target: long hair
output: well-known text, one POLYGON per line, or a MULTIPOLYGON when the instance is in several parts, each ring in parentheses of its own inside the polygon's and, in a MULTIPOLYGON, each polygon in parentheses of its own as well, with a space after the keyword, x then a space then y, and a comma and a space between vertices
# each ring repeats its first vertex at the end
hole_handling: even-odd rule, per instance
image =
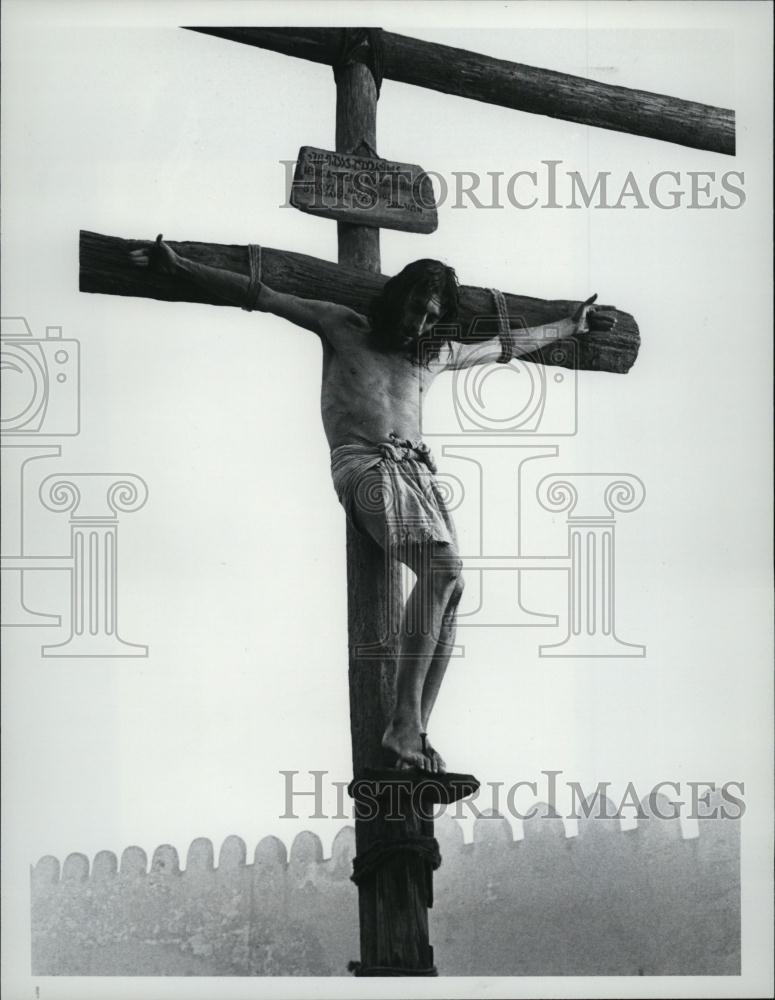
MULTIPOLYGON (((404 305, 414 290, 440 295, 441 311, 437 324, 450 324, 457 320, 459 305, 459 286, 455 270, 437 260, 431 259, 419 259, 405 266, 401 271, 386 282, 381 291, 372 301, 369 308, 369 317, 372 329, 373 341, 381 351, 396 351, 396 333, 402 322, 404 305)), ((422 345, 422 357, 426 364, 439 355, 443 339, 434 335, 429 343, 422 345)), ((419 355, 420 351, 415 348, 412 355, 419 355)))

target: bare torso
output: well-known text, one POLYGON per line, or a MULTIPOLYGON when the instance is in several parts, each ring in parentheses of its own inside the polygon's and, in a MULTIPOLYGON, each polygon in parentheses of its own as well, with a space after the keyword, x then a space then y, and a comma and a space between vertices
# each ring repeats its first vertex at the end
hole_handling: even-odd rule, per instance
POLYGON ((441 366, 437 362, 427 366, 415 363, 405 354, 382 352, 370 343, 370 327, 366 318, 348 309, 337 312, 324 327, 321 408, 323 426, 331 449, 347 443, 362 442, 376 443, 388 439, 391 433, 401 438, 419 439, 421 431, 421 410, 424 397, 441 366))

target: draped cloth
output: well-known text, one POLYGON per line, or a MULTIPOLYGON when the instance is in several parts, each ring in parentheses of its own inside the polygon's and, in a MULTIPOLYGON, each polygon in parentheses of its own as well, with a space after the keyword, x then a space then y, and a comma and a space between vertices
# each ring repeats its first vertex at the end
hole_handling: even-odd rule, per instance
POLYGON ((349 518, 356 528, 363 530, 360 514, 378 515, 384 522, 386 547, 433 542, 456 546, 454 525, 445 504, 443 494, 435 475, 437 470, 430 450, 424 442, 398 438, 394 433, 384 442, 344 444, 331 451, 331 473, 337 495, 349 518))

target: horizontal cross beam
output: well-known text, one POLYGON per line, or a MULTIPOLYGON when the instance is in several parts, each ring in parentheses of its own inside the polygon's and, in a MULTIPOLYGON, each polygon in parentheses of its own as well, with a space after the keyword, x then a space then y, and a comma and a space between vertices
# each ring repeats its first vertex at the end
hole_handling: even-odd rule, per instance
MULTIPOLYGON (((151 241, 133 240, 80 231, 80 291, 86 292, 225 305, 229 304, 188 283, 131 266, 127 253, 151 241)), ((367 314, 369 304, 388 278, 302 254, 262 247, 262 278, 269 287, 304 298, 331 301, 367 314)), ((545 350, 523 356, 523 360, 570 368, 626 373, 636 359, 640 342, 638 327, 631 314, 616 310, 617 323, 613 330, 590 333, 578 339, 574 352, 545 350)), ((540 326, 568 316, 580 305, 576 300, 547 300, 505 293, 506 308, 513 325, 540 326)), ((192 260, 248 275, 250 270, 247 246, 166 241, 179 254, 192 260)), ((474 332, 494 334, 496 312, 490 292, 483 288, 461 285, 459 319, 464 340, 474 332)))
MULTIPOLYGON (((731 155, 735 154, 735 111, 654 93, 601 83, 590 79, 498 59, 470 51, 382 31, 384 78, 522 111, 731 155)), ((342 28, 190 27, 194 31, 333 66, 340 51, 342 28)))

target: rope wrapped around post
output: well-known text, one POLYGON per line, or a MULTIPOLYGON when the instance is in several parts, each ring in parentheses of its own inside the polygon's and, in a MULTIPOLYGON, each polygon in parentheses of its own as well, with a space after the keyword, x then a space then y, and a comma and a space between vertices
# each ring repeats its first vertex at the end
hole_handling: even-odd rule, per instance
POLYGON ((432 836, 414 835, 389 840, 383 839, 377 841, 364 852, 354 858, 351 879, 356 885, 377 871, 380 867, 403 851, 410 851, 421 857, 431 865, 432 870, 437 870, 442 862, 438 841, 432 836))
POLYGON ((261 291, 262 286, 261 277, 262 270, 261 245, 248 244, 248 252, 250 271, 250 284, 245 297, 245 301, 241 308, 247 311, 254 311, 257 307, 257 301, 261 291))
POLYGON ((498 332, 502 348, 501 354, 498 359, 498 363, 506 364, 513 359, 512 348, 511 327, 506 302, 503 293, 496 289, 488 289, 494 301, 498 322, 498 332))

